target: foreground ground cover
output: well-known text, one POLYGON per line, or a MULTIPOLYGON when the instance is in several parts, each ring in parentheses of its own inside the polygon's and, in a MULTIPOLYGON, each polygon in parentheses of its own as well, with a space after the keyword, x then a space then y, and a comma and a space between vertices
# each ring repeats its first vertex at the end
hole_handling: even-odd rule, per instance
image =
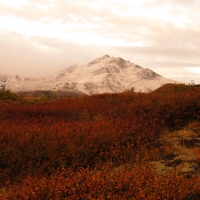
POLYGON ((200 105, 200 90, 194 87, 186 88, 181 85, 176 87, 168 85, 157 91, 148 94, 138 93, 104 94, 85 97, 44 99, 46 98, 28 100, 11 95, 13 98, 4 98, 0 102, 0 174, 1 180, 0 185, 1 189, 0 194, 0 199, 123 199, 200 199, 200 191, 199 165, 200 157, 199 137, 200 105))

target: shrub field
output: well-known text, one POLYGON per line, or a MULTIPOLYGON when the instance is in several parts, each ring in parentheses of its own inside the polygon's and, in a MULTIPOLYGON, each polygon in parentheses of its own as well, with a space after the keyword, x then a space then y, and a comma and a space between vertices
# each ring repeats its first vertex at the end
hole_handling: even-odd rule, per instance
MULTIPOLYGON (((198 170, 186 176, 178 167, 159 173, 154 163, 173 153, 171 147, 165 143, 160 143, 160 137, 171 132, 182 129, 189 124, 200 121, 200 88, 178 89, 169 91, 169 87, 174 87, 169 85, 149 94, 140 93, 104 94, 74 98, 34 99, 28 99, 17 97, 8 92, 1 97, 0 105, 0 199, 71 199, 77 200, 112 199, 116 200, 137 199, 167 199, 193 199, 200 199, 200 179, 198 170)), ((200 152, 200 148, 195 148, 196 155, 200 152)))

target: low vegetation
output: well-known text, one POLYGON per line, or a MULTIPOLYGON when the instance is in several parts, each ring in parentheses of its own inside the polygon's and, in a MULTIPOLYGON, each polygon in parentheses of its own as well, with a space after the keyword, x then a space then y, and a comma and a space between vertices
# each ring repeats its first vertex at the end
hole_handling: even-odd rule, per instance
POLYGON ((9 91, 0 90, 0 98, 1 102, 3 100, 17 100, 18 98, 19 97, 15 94, 9 91))
MULTIPOLYGON (((184 90, 182 85, 166 85, 156 91, 149 94, 129 92, 118 94, 103 94, 90 96, 44 99, 38 99, 21 97, 16 99, 0 97, 0 199, 85 199, 136 199, 184 199, 200 199, 200 92, 200 88, 190 86, 184 90)), ((9 92, 8 96, 16 95, 9 92)))

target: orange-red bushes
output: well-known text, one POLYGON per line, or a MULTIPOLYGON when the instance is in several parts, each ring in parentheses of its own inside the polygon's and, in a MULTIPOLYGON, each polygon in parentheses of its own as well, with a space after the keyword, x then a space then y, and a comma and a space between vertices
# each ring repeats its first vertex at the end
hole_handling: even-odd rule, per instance
POLYGON ((170 172, 166 175, 157 175, 157 174, 153 166, 149 165, 136 165, 133 167, 127 167, 123 166, 116 168, 106 166, 100 169, 91 170, 87 169, 80 169, 79 171, 75 172, 70 169, 56 173, 48 177, 46 176, 40 177, 27 177, 22 183, 9 185, 6 193, 3 199, 56 199, 68 199, 72 200, 79 199, 120 199, 124 200, 129 199, 146 199, 150 200, 159 199, 190 199, 197 200, 200 196, 199 190, 200 184, 200 179, 197 177, 193 177, 189 179, 185 179, 181 174, 180 176, 178 169, 173 172, 170 172))
POLYGON ((1 160, 0 165, 3 170, 2 175, 7 176, 11 179, 19 175, 45 173, 50 174, 57 169, 72 166, 77 167, 94 165, 101 157, 105 157, 102 152, 106 152, 110 145, 114 143, 115 132, 107 121, 102 122, 101 120, 92 123, 82 122, 67 123, 63 122, 51 124, 48 126, 43 126, 39 123, 26 124, 24 120, 23 123, 13 124, 7 122, 1 125, 2 128, 0 145, 1 149, 1 160), (107 140, 106 137, 110 137, 107 140))
POLYGON ((132 164, 149 160, 153 156, 149 156, 149 152, 156 152, 159 150, 151 147, 151 143, 166 129, 174 129, 185 125, 190 121, 199 119, 200 113, 200 94, 199 90, 194 90, 190 91, 180 92, 177 94, 158 94, 154 93, 148 94, 125 93, 121 94, 106 94, 70 99, 59 99, 49 103, 43 104, 10 104, 0 103, 0 173, 2 185, 8 180, 15 181, 23 178, 27 176, 38 176, 54 174, 56 170, 71 168, 75 170, 81 167, 93 169, 98 165, 104 165, 111 162, 115 167, 124 164, 132 164))
MULTIPOLYGON (((138 141, 143 136, 142 133, 134 134, 128 131, 130 128, 123 124, 120 128, 120 120, 112 121, 102 117, 91 122, 73 122, 67 123, 63 121, 43 126, 39 121, 30 123, 25 120, 22 122, 12 124, 9 122, 2 123, 1 139, 0 143, 1 151, 1 168, 3 169, 2 174, 6 178, 3 180, 9 179, 13 180, 18 176, 45 174, 52 174, 55 170, 72 166, 75 169, 79 167, 93 167, 99 163, 112 163, 116 165, 134 162, 136 154, 135 147, 139 148, 138 141)), ((132 132, 134 127, 130 127, 132 132)))
POLYGON ((18 104, 0 106, 2 112, 0 116, 7 120, 11 120, 19 118, 24 119, 26 118, 43 120, 44 117, 48 117, 52 118, 52 121, 58 121, 62 120, 69 121, 80 121, 85 119, 86 121, 91 120, 95 117, 100 115, 105 116, 112 119, 117 118, 126 118, 126 120, 130 120, 138 118, 144 119, 157 118, 165 120, 166 125, 174 126, 178 125, 182 125, 190 119, 194 119, 194 114, 199 115, 199 99, 200 97, 199 90, 190 90, 192 91, 181 92, 173 94, 159 94, 155 93, 145 94, 112 94, 96 95, 89 97, 84 97, 72 99, 60 99, 50 103, 45 104, 25 105, 16 105, 18 104))

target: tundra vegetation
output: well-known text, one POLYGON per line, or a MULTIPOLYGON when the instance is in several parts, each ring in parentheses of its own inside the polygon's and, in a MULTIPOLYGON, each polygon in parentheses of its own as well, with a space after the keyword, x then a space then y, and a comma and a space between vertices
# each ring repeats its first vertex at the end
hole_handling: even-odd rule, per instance
POLYGON ((87 200, 104 199, 124 200, 129 199, 146 199, 150 200, 161 199, 184 199, 200 199, 200 88, 192 86, 167 84, 153 92, 147 94, 143 93, 127 92, 116 94, 103 94, 88 96, 60 98, 30 98, 20 97, 8 91, 1 91, 0 97, 0 199, 28 199, 32 200, 45 199, 68 199, 72 200, 83 199, 87 200))

